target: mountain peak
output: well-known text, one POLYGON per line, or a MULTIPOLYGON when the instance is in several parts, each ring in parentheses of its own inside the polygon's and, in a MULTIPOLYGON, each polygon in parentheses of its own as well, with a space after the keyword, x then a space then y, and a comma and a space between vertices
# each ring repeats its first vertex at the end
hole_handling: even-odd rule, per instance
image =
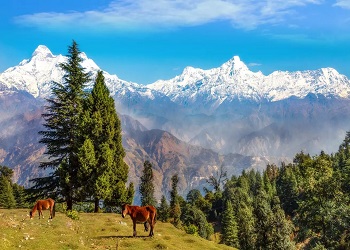
POLYGON ((53 56, 50 50, 44 45, 39 45, 35 50, 32 55, 32 57, 34 57, 38 55, 42 55, 44 57, 51 57, 53 56))
POLYGON ((228 68, 226 69, 236 71, 243 70, 249 70, 245 63, 242 61, 241 61, 240 57, 236 55, 228 61, 221 66, 224 68, 228 68))

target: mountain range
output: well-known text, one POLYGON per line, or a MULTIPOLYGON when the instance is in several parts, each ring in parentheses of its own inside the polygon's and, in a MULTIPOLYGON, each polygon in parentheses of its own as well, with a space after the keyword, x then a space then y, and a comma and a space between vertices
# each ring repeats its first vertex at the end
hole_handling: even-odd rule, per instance
MULTIPOLYGON (((263 169, 269 162, 278 164, 282 161, 290 161, 296 153, 302 150, 311 154, 317 154, 322 150, 334 152, 340 144, 350 126, 350 82, 348 78, 331 68, 293 72, 277 71, 265 76, 262 72, 252 72, 237 55, 233 58, 219 67, 207 70, 187 66, 180 75, 168 80, 160 80, 147 85, 143 85, 123 80, 104 71, 106 84, 115 100, 116 107, 121 117, 123 129, 123 144, 127 153, 125 160, 130 167, 130 180, 138 184, 144 160, 150 160, 154 169, 156 184, 157 197, 169 188, 171 175, 178 172, 180 179, 180 193, 184 194, 193 188, 200 188, 206 185, 205 179, 215 174, 222 165, 230 175, 240 173, 243 169, 250 168, 263 169)), ((28 186, 31 178, 47 174, 37 168, 39 162, 45 158, 43 145, 38 144, 39 138, 38 132, 42 129, 42 113, 53 82, 62 82, 64 73, 58 65, 68 59, 64 56, 52 54, 46 46, 40 45, 30 57, 0 74, 0 163, 15 169, 14 181, 28 186)), ((93 76, 91 81, 86 87, 87 91, 92 88, 94 76, 100 68, 82 52, 82 66, 93 76)))

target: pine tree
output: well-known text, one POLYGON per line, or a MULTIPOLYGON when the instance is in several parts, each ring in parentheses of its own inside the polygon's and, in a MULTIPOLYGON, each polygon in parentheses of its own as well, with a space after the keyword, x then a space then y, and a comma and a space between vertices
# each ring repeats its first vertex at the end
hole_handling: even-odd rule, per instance
POLYGON ((186 197, 187 202, 191 204, 192 205, 198 205, 196 204, 198 200, 202 198, 202 196, 199 190, 197 189, 193 189, 189 191, 186 197))
POLYGON ((152 205, 152 206, 156 206, 156 200, 154 196, 154 178, 153 174, 152 165, 149 161, 144 161, 144 166, 143 173, 141 177, 141 182, 139 187, 139 191, 141 196, 141 206, 152 205))
POLYGON ((234 212, 231 201, 227 200, 225 206, 225 210, 223 211, 221 223, 222 225, 222 243, 223 243, 229 246, 239 248, 239 244, 238 233, 236 218, 235 217, 234 212))
POLYGON ((164 195, 162 195, 160 204, 157 210, 158 214, 157 217, 158 215, 159 220, 163 222, 167 222, 169 218, 169 212, 170 208, 164 195))
POLYGON ((27 200, 27 196, 26 191, 24 187, 19 185, 15 183, 15 184, 12 185, 13 190, 13 194, 16 202, 16 207, 19 208, 25 208, 29 205, 28 204, 26 200, 27 200))
POLYGON ((13 208, 17 205, 16 204, 15 198, 13 192, 12 183, 11 179, 13 174, 13 170, 9 168, 4 166, 0 166, 0 207, 9 208, 13 208))
POLYGON ((347 230, 350 220, 348 215, 350 212, 348 204, 349 198, 341 192, 341 184, 337 179, 336 171, 334 169, 332 158, 323 152, 318 156, 313 158, 308 166, 304 166, 305 178, 303 181, 303 197, 299 203, 299 207, 297 211, 298 216, 297 217, 296 222, 299 227, 303 229, 304 234, 299 234, 301 238, 308 238, 312 235, 317 235, 313 241, 320 243, 329 249, 339 243, 347 230))
POLYGON ((256 231, 257 235, 256 246, 257 249, 269 249, 273 249, 270 247, 273 240, 272 237, 272 229, 273 217, 273 213, 271 209, 269 198, 265 191, 261 188, 260 188, 256 197, 255 198, 255 207, 254 212, 256 220, 256 231))
POLYGON ((270 245, 270 249, 275 250, 291 250, 295 249, 295 245, 291 238, 291 235, 293 231, 293 228, 292 223, 285 218, 285 214, 283 210, 280 205, 280 202, 277 196, 275 196, 273 202, 272 210, 273 212, 273 216, 272 231, 271 235, 272 241, 270 245))
POLYGON ((121 128, 121 123, 117 114, 113 98, 110 96, 110 92, 105 84, 103 72, 99 71, 96 78, 94 86, 90 95, 85 103, 85 111, 82 119, 83 123, 84 131, 89 131, 84 135, 85 139, 79 159, 81 163, 81 176, 86 182, 85 188, 87 193, 93 197, 95 202, 95 212, 98 212, 99 199, 110 199, 115 194, 121 193, 121 197, 114 196, 115 199, 120 200, 127 196, 127 191, 126 184, 128 172, 128 167, 123 160, 125 153, 122 145, 121 128), (122 190, 116 190, 118 188, 122 190))
POLYGON ((176 174, 171 177, 172 182, 172 188, 170 194, 171 198, 170 203, 170 216, 173 220, 174 225, 177 227, 179 226, 181 222, 180 219, 181 213, 181 209, 179 201, 177 186, 178 186, 179 179, 177 174, 176 174))
POLYGON ((59 65, 65 72, 64 83, 55 83, 52 92, 52 97, 47 100, 49 104, 46 108, 46 112, 42 115, 45 121, 44 126, 46 130, 38 132, 43 136, 39 143, 45 144, 47 149, 46 153, 49 157, 49 161, 40 163, 40 167, 45 169, 50 168, 53 170, 51 175, 47 178, 40 178, 35 180, 35 188, 39 190, 43 188, 43 192, 47 195, 54 191, 56 194, 64 197, 67 204, 67 210, 72 210, 73 202, 76 198, 76 191, 80 189, 83 184, 78 182, 79 180, 77 175, 79 168, 78 151, 82 144, 82 138, 81 119, 83 111, 83 102, 85 95, 83 89, 89 78, 89 74, 85 73, 81 65, 82 60, 80 56, 80 51, 77 44, 74 40, 72 44, 68 49, 68 62, 59 65))
POLYGON ((183 224, 185 227, 186 232, 194 234, 198 234, 201 238, 209 239, 209 238, 213 232, 211 224, 207 222, 205 214, 198 208, 195 205, 191 204, 186 204, 183 208, 182 206, 181 220, 183 224))
POLYGON ((135 193, 135 188, 133 183, 131 182, 130 181, 128 188, 127 187, 126 197, 126 201, 124 201, 128 204, 133 204, 134 197, 135 193))
POLYGON ((297 180, 293 169, 293 166, 289 165, 289 166, 282 165, 279 176, 278 176, 276 181, 277 185, 277 193, 280 199, 282 208, 288 216, 294 216, 296 211, 298 207, 298 196, 299 196, 297 180))
POLYGON ((251 250, 255 249, 256 239, 257 238, 255 226, 255 218, 253 212, 253 207, 252 202, 253 202, 251 198, 248 194, 249 187, 240 187, 237 189, 236 196, 238 201, 237 208, 237 214, 236 218, 239 231, 238 232, 239 244, 242 249, 251 250))

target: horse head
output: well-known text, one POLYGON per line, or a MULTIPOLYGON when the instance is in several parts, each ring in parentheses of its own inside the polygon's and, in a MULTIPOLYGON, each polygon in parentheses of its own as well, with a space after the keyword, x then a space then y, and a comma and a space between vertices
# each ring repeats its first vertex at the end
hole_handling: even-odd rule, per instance
POLYGON ((128 213, 128 204, 124 203, 123 205, 122 203, 122 211, 121 214, 122 212, 122 217, 125 218, 125 217, 128 213))
POLYGON ((30 218, 31 220, 33 217, 32 211, 29 212, 30 218))

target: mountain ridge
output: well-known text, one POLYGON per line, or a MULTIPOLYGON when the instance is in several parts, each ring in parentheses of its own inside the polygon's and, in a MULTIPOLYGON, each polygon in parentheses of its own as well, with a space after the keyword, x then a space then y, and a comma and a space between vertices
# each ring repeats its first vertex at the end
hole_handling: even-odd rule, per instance
MULTIPOLYGON (((126 81, 104 71, 106 83, 113 95, 124 92, 139 92, 151 100, 159 96, 167 96, 172 101, 181 105, 203 101, 211 104, 214 109, 226 100, 241 99, 248 99, 256 101, 279 101, 293 96, 304 98, 308 93, 336 96, 340 98, 348 98, 350 94, 350 83, 349 79, 332 68, 323 68, 316 70, 310 70, 290 72, 286 71, 275 71, 266 76, 260 72, 252 72, 244 62, 238 56, 234 56, 219 67, 206 70, 189 66, 185 68, 181 74, 168 80, 159 80, 151 84, 143 85, 126 81)), ((24 90, 30 93, 35 97, 48 97, 51 81, 61 82, 64 73, 58 68, 59 64, 67 60, 66 56, 52 54, 50 50, 44 45, 39 45, 30 58, 22 61, 19 65, 9 68, 0 74, 0 84, 20 90, 24 90)), ((82 65, 86 70, 94 75, 101 68, 82 51, 81 56, 83 60, 82 65)), ((91 81, 87 88, 93 87, 91 81)))

